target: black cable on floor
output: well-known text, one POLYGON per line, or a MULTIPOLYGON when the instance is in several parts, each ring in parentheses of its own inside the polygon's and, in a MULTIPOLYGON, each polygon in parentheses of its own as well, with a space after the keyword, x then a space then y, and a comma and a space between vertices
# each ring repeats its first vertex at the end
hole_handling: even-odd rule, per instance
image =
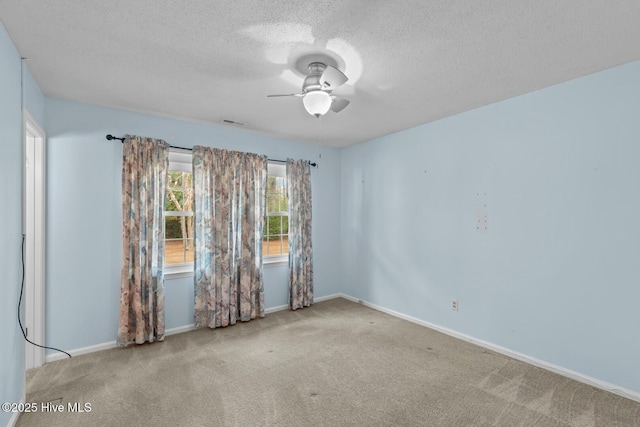
POLYGON ((44 346, 36 343, 28 339, 26 333, 22 324, 20 315, 21 307, 21 302, 24 288, 25 276, 25 253, 24 255, 25 247, 25 236, 23 233, 22 238, 22 279, 21 288, 18 306, 18 311, 17 316, 19 325, 25 340, 31 344, 38 347, 45 349, 49 349, 60 352, 66 354, 69 358, 73 357, 67 352, 53 347, 44 346))

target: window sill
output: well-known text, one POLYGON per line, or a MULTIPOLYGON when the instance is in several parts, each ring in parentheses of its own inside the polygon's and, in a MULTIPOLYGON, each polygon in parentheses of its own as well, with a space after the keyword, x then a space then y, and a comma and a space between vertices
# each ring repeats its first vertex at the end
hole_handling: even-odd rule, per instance
POLYGON ((194 276, 194 268, 193 263, 184 264, 176 265, 165 267, 164 274, 164 279, 172 279, 189 278, 194 276))
MULTIPOLYGON (((165 267, 164 274, 164 278, 169 280, 194 277, 194 267, 192 263, 175 265, 165 267)), ((268 268, 285 266, 288 265, 288 255, 284 255, 282 256, 276 256, 265 258, 263 260, 263 267, 268 268)))
POLYGON ((287 255, 277 256, 267 257, 263 258, 263 267, 268 268, 272 267, 276 267, 288 265, 288 253, 287 255))

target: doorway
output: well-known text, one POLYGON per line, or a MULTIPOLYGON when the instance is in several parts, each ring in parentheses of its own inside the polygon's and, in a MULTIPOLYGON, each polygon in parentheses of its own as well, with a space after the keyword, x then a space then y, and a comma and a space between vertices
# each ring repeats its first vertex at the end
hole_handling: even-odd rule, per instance
MULTIPOLYGON (((45 306, 45 217, 46 202, 45 197, 45 163, 46 159, 45 142, 45 134, 43 130, 28 112, 24 109, 23 113, 24 131, 24 146, 23 213, 24 255, 24 328, 29 340, 44 345, 45 341, 45 324, 44 320, 45 306)), ((45 349, 33 345, 25 341, 25 368, 29 369, 41 366, 45 363, 45 349)))

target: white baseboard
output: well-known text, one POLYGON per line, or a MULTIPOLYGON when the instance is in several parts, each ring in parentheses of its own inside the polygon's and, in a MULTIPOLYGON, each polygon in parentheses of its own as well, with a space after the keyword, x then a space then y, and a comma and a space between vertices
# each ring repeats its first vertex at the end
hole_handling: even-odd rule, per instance
MULTIPOLYGON (((73 356, 76 356, 90 353, 109 349, 118 347, 117 341, 106 342, 89 346, 66 351, 73 356)), ((194 324, 182 326, 165 330, 165 336, 191 331, 195 329, 194 324)), ((46 355, 46 363, 47 363, 68 358, 69 357, 62 353, 55 353, 46 355)))
POLYGON ((583 383, 612 393, 635 401, 640 402, 640 392, 633 391, 580 373, 509 349, 498 345, 463 334, 448 328, 442 327, 420 319, 400 313, 372 303, 355 298, 351 296, 342 294, 341 296, 346 299, 366 306, 393 316, 437 331, 453 337, 488 349, 512 358, 541 368, 583 383))
POLYGON ((279 305, 281 306, 277 306, 265 309, 265 314, 267 314, 276 312, 286 310, 289 308, 288 305, 279 305))
MULTIPOLYGON (((117 346, 117 341, 113 341, 97 344, 67 351, 73 356, 75 356, 118 347, 117 346)), ((193 324, 182 326, 165 330, 165 336, 168 336, 190 331, 195 330, 195 325, 193 324)), ((46 363, 62 360, 69 357, 62 353, 54 353, 46 355, 46 363)), ((282 306, 277 306, 266 309, 265 312, 267 314, 288 309, 288 305, 280 305, 282 306)), ((335 294, 327 296, 315 298, 313 299, 318 302, 343 296, 342 294, 335 294)))
POLYGON ((317 297, 314 296, 314 302, 320 302, 328 300, 343 297, 341 298, 346 298, 344 294, 338 293, 334 294, 328 295, 327 296, 317 297))
MULTIPOLYGON (((351 301, 354 302, 364 304, 364 302, 363 301, 346 294, 338 294, 338 296, 351 301)), ((369 307, 373 308, 375 307, 371 306, 369 307)))
MULTIPOLYGON (((317 302, 325 301, 331 299, 342 297, 345 295, 338 293, 335 294, 332 294, 327 296, 317 297, 314 296, 314 303, 317 302)), ((279 305, 281 306, 270 307, 272 308, 267 308, 265 311, 266 315, 267 314, 290 309, 288 305, 279 305)))
POLYGON ((188 332, 192 331, 196 329, 195 324, 190 324, 188 325, 172 328, 165 330, 165 336, 168 336, 186 332, 188 332))
MULTIPOLYGON (((73 356, 76 356, 117 347, 115 339, 114 341, 102 343, 85 347, 80 348, 66 351, 73 356)), ((68 358, 68 356, 63 353, 58 352, 46 355, 46 363, 61 360, 68 358)))

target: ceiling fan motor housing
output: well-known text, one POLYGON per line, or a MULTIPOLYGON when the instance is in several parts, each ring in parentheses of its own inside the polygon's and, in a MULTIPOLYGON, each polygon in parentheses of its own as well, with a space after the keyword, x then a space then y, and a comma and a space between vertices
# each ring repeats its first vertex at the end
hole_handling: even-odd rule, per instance
POLYGON ((314 62, 309 64, 308 68, 309 70, 309 75, 305 79, 302 88, 302 92, 305 93, 311 90, 315 90, 322 89, 322 86, 320 82, 320 79, 327 66, 323 63, 318 62, 314 62))

